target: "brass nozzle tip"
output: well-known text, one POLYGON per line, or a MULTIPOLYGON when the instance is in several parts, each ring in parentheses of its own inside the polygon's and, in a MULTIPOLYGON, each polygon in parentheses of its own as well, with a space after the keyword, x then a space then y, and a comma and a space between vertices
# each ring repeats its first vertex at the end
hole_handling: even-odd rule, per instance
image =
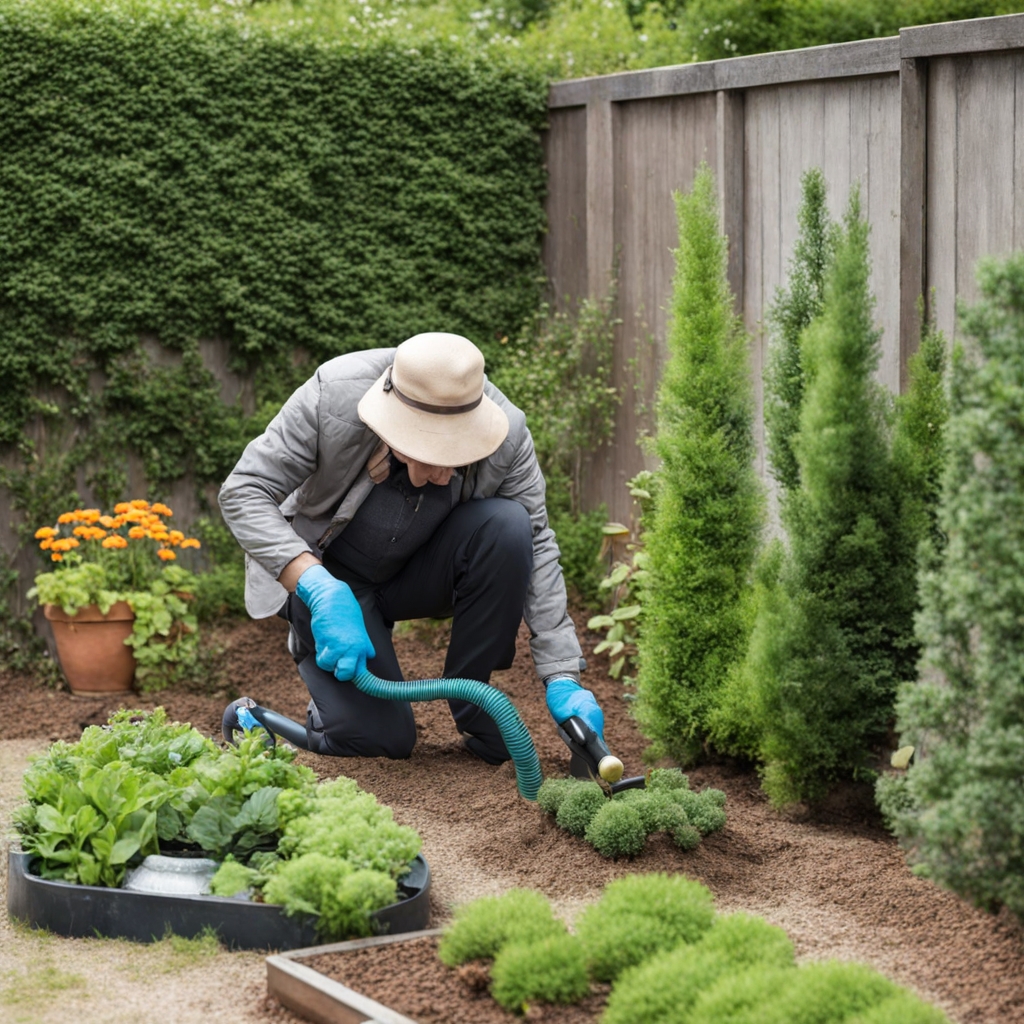
POLYGON ((622 778, 624 771, 624 767, 622 762, 616 757, 609 755, 602 758, 598 766, 598 773, 602 779, 611 784, 618 782, 622 778))

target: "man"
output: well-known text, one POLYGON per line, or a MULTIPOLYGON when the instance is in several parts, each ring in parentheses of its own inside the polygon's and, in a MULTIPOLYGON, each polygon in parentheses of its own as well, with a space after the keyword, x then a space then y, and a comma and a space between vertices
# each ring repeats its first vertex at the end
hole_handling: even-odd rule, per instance
MULTIPOLYGON (((546 703, 557 724, 577 715, 602 736, 604 715, 590 691, 579 686, 579 644, 569 616, 557 545, 547 520, 544 482, 523 413, 485 380, 483 354, 468 340, 450 333, 419 334, 393 349, 358 352, 331 359, 290 398, 262 435, 250 443, 221 489, 219 500, 225 521, 246 553, 246 606, 253 618, 280 614, 290 622, 289 648, 311 696, 305 728, 309 749, 331 755, 408 757, 417 738, 410 704, 367 696, 350 681, 364 667, 384 679, 403 679, 390 639, 395 621, 426 617, 454 619, 444 676, 488 681, 493 670, 511 665, 520 620, 527 619, 535 668, 546 686, 546 703)), ((464 747, 491 764, 510 758, 494 721, 471 703, 449 701, 464 747)))

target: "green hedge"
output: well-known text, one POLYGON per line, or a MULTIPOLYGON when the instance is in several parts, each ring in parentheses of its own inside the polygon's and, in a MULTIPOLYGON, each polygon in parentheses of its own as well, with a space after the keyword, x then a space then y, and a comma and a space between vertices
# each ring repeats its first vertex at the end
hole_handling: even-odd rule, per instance
POLYGON ((77 462, 89 462, 93 486, 122 490, 125 448, 133 447, 144 457, 148 479, 161 488, 188 471, 207 481, 222 478, 244 444, 312 363, 354 349, 393 344, 425 328, 465 333, 490 353, 534 311, 540 294, 544 175, 539 134, 547 114, 543 77, 501 60, 485 62, 439 44, 418 51, 386 42, 363 45, 324 44, 305 30, 270 29, 162 4, 33 3, 0 0, 0 378, 0 444, 18 442, 29 417, 69 408, 78 431, 77 462), (220 402, 218 384, 198 358, 198 341, 227 339, 236 368, 255 372, 259 414, 250 420, 220 402), (184 356, 180 364, 154 368, 139 343, 146 335, 184 356))

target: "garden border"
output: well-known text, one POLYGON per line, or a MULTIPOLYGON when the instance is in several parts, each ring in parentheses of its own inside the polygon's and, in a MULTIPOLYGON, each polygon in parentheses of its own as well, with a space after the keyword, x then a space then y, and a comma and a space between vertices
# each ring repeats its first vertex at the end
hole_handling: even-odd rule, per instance
POLYGON ((401 934, 368 938, 297 949, 267 957, 267 992, 284 1006, 316 1024, 417 1024, 417 1022, 296 961, 324 954, 353 951, 441 935, 442 929, 436 928, 401 934))

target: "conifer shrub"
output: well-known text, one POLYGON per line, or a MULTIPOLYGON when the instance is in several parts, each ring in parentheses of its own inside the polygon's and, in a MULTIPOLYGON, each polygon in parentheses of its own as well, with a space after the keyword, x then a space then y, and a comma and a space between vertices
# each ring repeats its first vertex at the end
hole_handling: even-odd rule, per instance
POLYGON ((637 855, 643 850, 648 832, 638 811, 627 803, 611 800, 607 800, 586 828, 585 838, 599 853, 606 857, 614 858, 637 855))
POLYGON ((592 782, 582 782, 568 789, 558 808, 555 820, 559 826, 580 838, 584 837, 587 828, 593 818, 605 804, 607 799, 600 786, 592 782))
POLYGON ((738 914, 718 918, 696 943, 658 954, 621 974, 611 992, 602 1024, 673 1024, 683 1018, 700 993, 711 986, 721 977, 755 964, 771 967, 788 967, 793 965, 793 947, 785 932, 760 918, 738 914))
POLYGON ((504 946, 510 943, 530 943, 566 933, 565 925, 555 917, 548 901, 542 894, 533 890, 514 889, 498 897, 484 897, 457 908, 450 924, 445 930, 439 945, 438 956, 445 965, 453 967, 474 959, 494 958, 504 946))
POLYGON ((758 753, 766 763, 763 786, 775 804, 821 797, 835 779, 857 775, 890 723, 896 683, 913 672, 912 646, 916 559, 912 534, 905 518, 900 476, 894 469, 887 429, 888 401, 873 377, 879 358, 879 334, 872 321, 873 300, 869 291, 868 226, 861 217, 859 195, 855 188, 837 242, 834 262, 827 275, 823 313, 806 330, 801 341, 806 381, 799 433, 793 440, 800 467, 800 487, 786 495, 781 512, 790 544, 778 577, 784 596, 774 630, 755 630, 749 658, 762 669, 757 704, 763 720, 758 753))
POLYGON ((707 732, 708 716, 729 666, 743 655, 746 639, 740 600, 749 582, 761 523, 762 497, 753 467, 752 400, 746 337, 735 313, 726 275, 727 241, 720 233, 712 172, 702 167, 689 194, 676 196, 679 234, 667 361, 658 392, 655 450, 662 463, 652 523, 644 538, 649 558, 639 639, 639 666, 636 716, 643 732, 652 742, 652 753, 669 753, 679 761, 693 757, 707 732))
POLYGON ((924 1002, 909 991, 901 990, 883 1001, 848 1019, 844 1024, 950 1024, 947 1016, 938 1008, 924 1002))
POLYGON ((822 311, 826 275, 835 253, 836 229, 827 211, 827 187, 821 168, 810 168, 801 177, 801 204, 798 214, 799 234, 787 267, 787 287, 778 289, 766 315, 769 337, 769 353, 764 382, 764 415, 768 463, 772 474, 785 492, 799 486, 800 472, 792 440, 799 430, 805 376, 799 336, 822 311))
POLYGON ((518 940, 504 945, 495 958, 491 970, 491 996, 505 1009, 515 1012, 523 1012, 531 1002, 569 1004, 577 1002, 589 993, 589 982, 586 957, 580 941, 566 932, 533 941, 525 942, 518 940))
POLYGON ((571 776, 566 778, 548 778, 543 781, 537 794, 537 804, 540 809, 549 814, 557 814, 565 797, 575 788, 586 783, 571 776))
POLYGON ((921 576, 922 610, 917 623, 923 650, 919 679, 902 686, 898 706, 898 726, 903 742, 917 749, 906 775, 906 791, 892 809, 897 833, 910 852, 916 871, 991 909, 1004 904, 1019 917, 1024 916, 1024 820, 1021 783, 1022 743, 1024 732, 1024 575, 1024 447, 1020 442, 1020 425, 1024 418, 1024 256, 1018 254, 1004 261, 983 261, 978 271, 982 301, 962 314, 963 348, 954 353, 951 370, 948 451, 937 524, 947 540, 941 551, 934 546, 921 576))
POLYGON ((577 933, 586 953, 591 976, 600 981, 613 981, 625 968, 642 962, 657 952, 695 941, 711 926, 714 917, 713 896, 704 885, 678 876, 656 873, 641 875, 630 875, 607 884, 600 901, 584 910, 577 925, 577 933))

